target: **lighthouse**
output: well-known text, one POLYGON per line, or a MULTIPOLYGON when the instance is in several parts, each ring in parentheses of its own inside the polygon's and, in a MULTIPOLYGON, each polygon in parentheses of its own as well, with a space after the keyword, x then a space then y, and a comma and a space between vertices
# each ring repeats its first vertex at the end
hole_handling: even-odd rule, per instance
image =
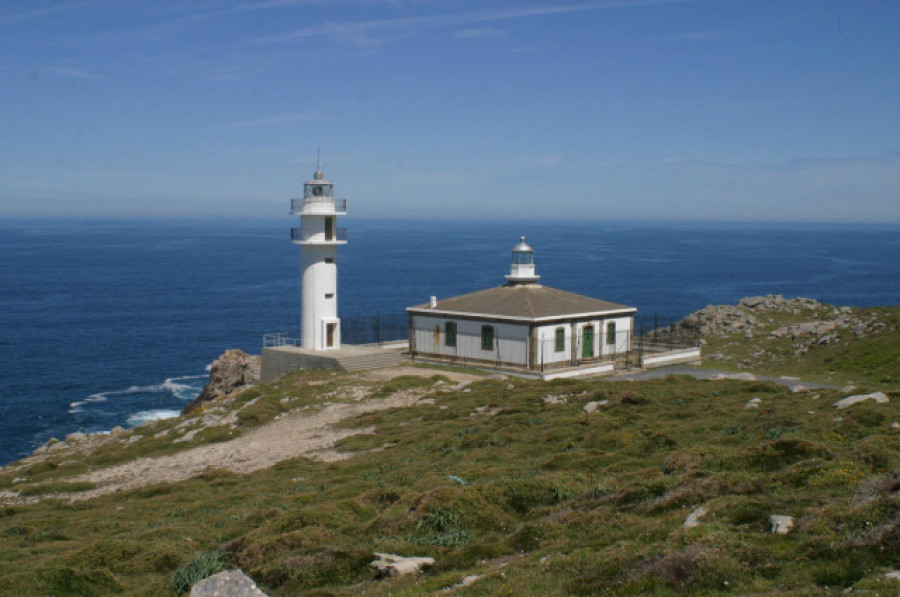
POLYGON ((304 182, 303 198, 291 200, 291 215, 300 215, 300 227, 291 229, 291 241, 301 247, 301 316, 300 320, 301 344, 302 349, 322 351, 339 349, 341 345, 340 324, 337 314, 337 247, 347 243, 346 229, 337 227, 337 218, 346 214, 346 199, 335 199, 333 182, 326 180, 319 164, 312 180, 304 182))
POLYGON ((534 251, 525 241, 525 237, 521 236, 520 241, 512 250, 512 259, 511 263, 510 274, 505 276, 508 285, 535 284, 541 277, 535 273, 534 251))

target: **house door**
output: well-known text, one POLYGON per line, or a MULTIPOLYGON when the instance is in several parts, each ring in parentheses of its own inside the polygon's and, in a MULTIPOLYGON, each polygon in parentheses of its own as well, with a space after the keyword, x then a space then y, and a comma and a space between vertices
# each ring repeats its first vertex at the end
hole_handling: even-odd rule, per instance
POLYGON ((582 355, 582 358, 592 358, 594 355, 593 347, 594 331, 594 327, 591 325, 583 327, 582 355))
POLYGON ((334 340, 335 332, 337 324, 333 323, 326 323, 326 347, 330 348, 334 346, 334 340))

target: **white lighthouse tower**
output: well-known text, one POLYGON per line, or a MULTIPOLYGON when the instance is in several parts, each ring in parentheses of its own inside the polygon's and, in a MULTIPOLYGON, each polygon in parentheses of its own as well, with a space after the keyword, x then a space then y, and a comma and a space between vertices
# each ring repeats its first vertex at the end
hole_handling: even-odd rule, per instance
POLYGON ((301 348, 309 350, 330 350, 340 348, 340 321, 337 316, 337 246, 347 244, 346 229, 337 227, 337 216, 346 215, 346 200, 334 198, 334 185, 324 177, 319 164, 312 180, 304 182, 304 198, 291 200, 291 215, 300 215, 300 227, 291 229, 292 242, 301 246, 302 271, 301 286, 301 348))

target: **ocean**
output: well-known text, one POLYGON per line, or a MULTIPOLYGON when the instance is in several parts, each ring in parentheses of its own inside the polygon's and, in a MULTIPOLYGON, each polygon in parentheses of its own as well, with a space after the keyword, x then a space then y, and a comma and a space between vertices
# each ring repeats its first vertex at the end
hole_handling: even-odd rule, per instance
MULTIPOLYGON (((298 219, 286 217, 272 220, 19 220, 0 224, 0 465, 18 459, 50 439, 76 431, 94 433, 177 414, 202 389, 211 362, 228 347, 258 354, 264 333, 299 334, 299 247, 289 243, 289 229, 298 219)), ((350 242, 338 251, 340 316, 348 322, 403 321, 406 306, 501 284, 509 269, 510 251, 522 234, 533 248, 542 284, 638 307, 642 321, 668 323, 709 304, 734 303, 743 296, 772 293, 809 297, 839 305, 869 306, 900 303, 900 225, 838 225, 518 221, 344 220, 350 242)))

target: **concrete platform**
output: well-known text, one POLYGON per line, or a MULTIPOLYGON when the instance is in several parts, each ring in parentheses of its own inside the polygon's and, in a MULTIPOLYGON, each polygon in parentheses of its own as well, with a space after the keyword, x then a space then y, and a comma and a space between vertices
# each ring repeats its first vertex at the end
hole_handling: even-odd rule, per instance
POLYGON ((324 351, 308 350, 289 345, 262 348, 261 381, 267 383, 285 374, 304 369, 317 368, 324 368, 347 372, 351 372, 403 364, 408 362, 408 342, 400 342, 380 345, 342 345, 340 349, 324 351))

